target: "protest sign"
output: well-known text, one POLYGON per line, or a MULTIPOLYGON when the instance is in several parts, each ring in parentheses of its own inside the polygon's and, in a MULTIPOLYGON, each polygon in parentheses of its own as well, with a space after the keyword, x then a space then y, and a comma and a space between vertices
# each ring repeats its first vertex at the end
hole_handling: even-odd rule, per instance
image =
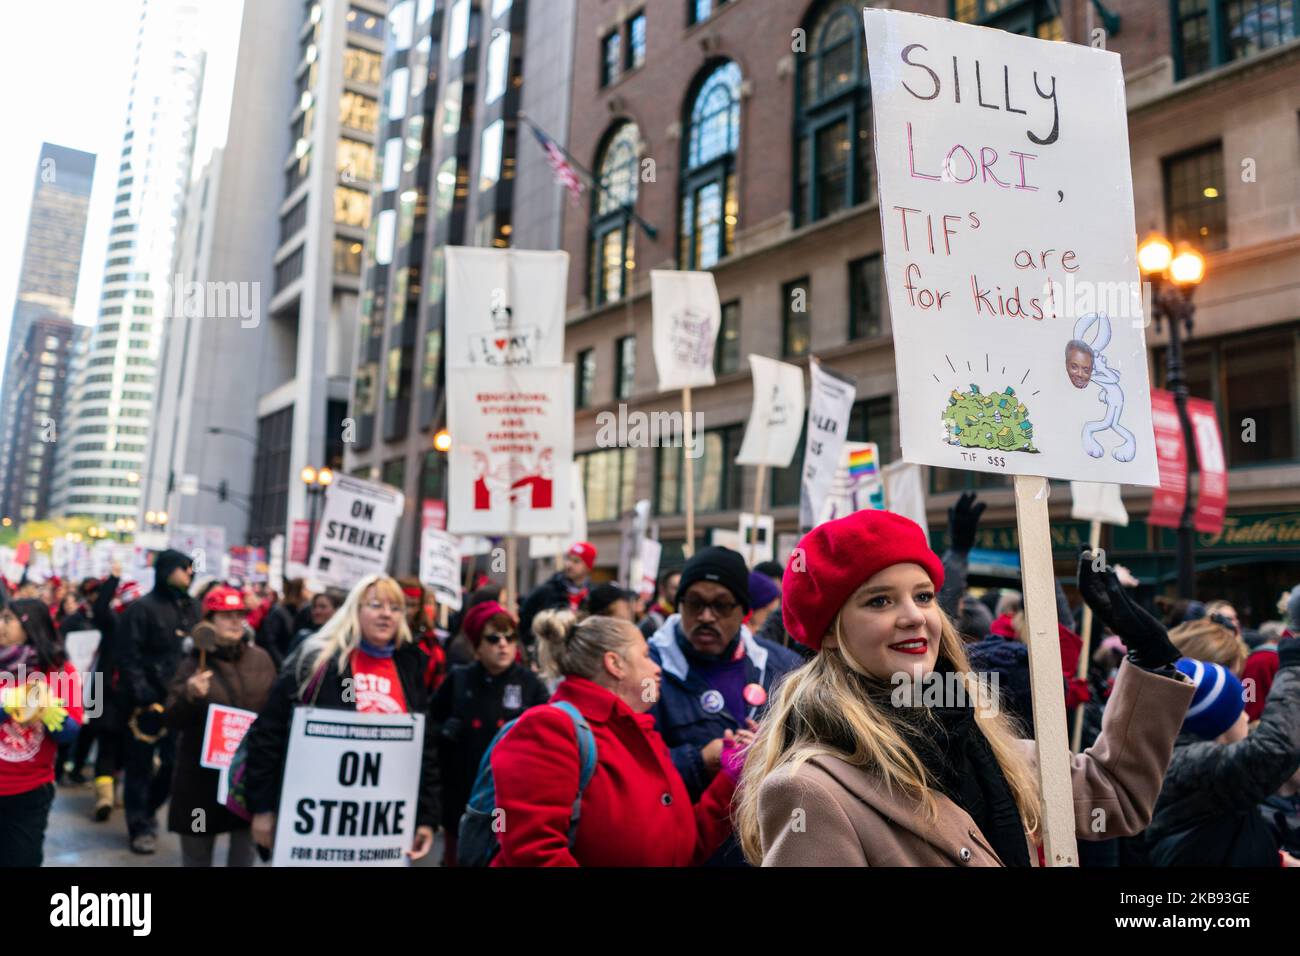
POLYGON ((448 368, 500 368, 559 365, 563 362, 565 299, 569 258, 567 252, 447 246, 445 252, 447 315, 455 318, 446 324, 448 368))
POLYGON ((871 442, 844 442, 841 447, 839 461, 832 479, 830 491, 825 501, 817 523, 832 520, 866 508, 885 509, 884 485, 882 479, 878 446, 871 442))
POLYGON ((433 527, 426 527, 422 532, 419 571, 419 578, 422 584, 433 591, 439 604, 454 610, 460 610, 462 605, 460 582, 461 556, 459 542, 453 535, 433 527))
POLYGON ((662 544, 653 538, 643 537, 638 541, 639 551, 639 580, 637 584, 637 591, 643 598, 653 598, 657 589, 657 581, 662 553, 662 544))
POLYGON ((1151 395, 1153 421, 1159 470, 1159 487, 1154 489, 1147 521, 1149 525, 1175 528, 1179 526, 1186 502, 1188 461, 1181 423, 1173 394, 1165 390, 1153 389, 1151 395))
POLYGON ((1138 275, 1123 76, 1118 54, 1082 45, 1057 43, 935 18, 870 8, 865 11, 885 262, 898 374, 901 449, 905 460, 951 468, 1154 486, 1158 476, 1151 422, 1140 282, 1138 275))
POLYGON ((1197 455, 1199 478, 1193 524, 1197 531, 1208 534, 1219 534, 1224 526, 1228 496, 1226 461, 1214 404, 1206 399, 1189 398, 1187 409, 1197 455))
POLYGON ((64 637, 64 646, 69 661, 77 672, 84 676, 91 673, 94 661, 101 639, 101 631, 92 629, 68 632, 64 637))
POLYGON ((1071 515, 1072 519, 1094 522, 1102 522, 1126 527, 1128 523, 1128 515, 1122 499, 1120 486, 1114 484, 1077 481, 1071 481, 1072 508, 1071 515))
POLYGON ((447 369, 448 429, 457 437, 449 453, 448 531, 458 534, 502 535, 531 534, 569 534, 571 522, 570 502, 573 449, 573 369, 571 365, 542 368, 485 369, 447 369))
POLYGON ((421 714, 379 714, 301 707, 294 709, 276 826, 272 866, 403 866, 414 837, 417 796, 421 770, 425 715, 421 714))
POLYGON ((800 527, 812 528, 829 493, 842 446, 846 438, 854 400, 856 384, 854 378, 824 367, 815 357, 810 362, 810 394, 800 500, 800 527))
POLYGON ((320 530, 315 539, 310 571, 311 577, 322 584, 348 589, 367 574, 386 573, 394 538, 404 505, 404 494, 393 487, 337 473, 326 491, 320 530))
POLYGON ((571 466, 570 489, 570 503, 571 523, 569 533, 560 535, 534 535, 530 537, 529 543, 530 557, 539 558, 554 555, 562 555, 572 544, 587 540, 586 506, 581 464, 575 460, 571 466))
POLYGON ((740 552, 746 559, 747 564, 751 567, 761 562, 774 560, 775 554, 774 516, 770 515, 755 515, 743 512, 739 516, 737 539, 740 544, 740 552))
POLYGON ((797 366, 753 354, 749 354, 753 384, 753 398, 750 416, 739 452, 735 460, 737 464, 785 468, 789 465, 796 450, 804 423, 805 401, 802 369, 797 366))
POLYGON ((921 466, 907 462, 897 461, 883 466, 881 470, 884 488, 881 498, 881 508, 887 503, 888 509, 913 520, 920 526, 928 541, 929 537, 928 520, 926 510, 926 495, 921 466))
POLYGON ((712 386, 715 382, 713 357, 716 339, 721 320, 721 311, 713 273, 664 270, 653 270, 651 274, 653 345, 660 392, 666 392, 684 388, 712 386))

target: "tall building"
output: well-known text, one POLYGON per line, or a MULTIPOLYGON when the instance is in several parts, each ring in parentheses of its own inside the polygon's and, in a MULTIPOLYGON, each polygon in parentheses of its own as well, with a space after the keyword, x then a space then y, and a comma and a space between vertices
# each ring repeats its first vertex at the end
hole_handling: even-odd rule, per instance
MULTIPOLYGON (((567 148, 604 183, 582 208, 566 210, 562 245, 572 256, 565 358, 575 364, 576 446, 585 484, 589 530, 607 572, 619 550, 620 521, 640 498, 650 499, 668 564, 681 560, 685 532, 680 448, 602 448, 595 417, 604 410, 672 411, 678 397, 658 395, 650 338, 649 271, 658 267, 713 271, 723 306, 714 388, 693 390, 693 409, 704 414, 703 457, 695 463, 697 547, 716 529, 734 530, 753 499, 753 470, 734 465, 753 395, 745 354, 752 352, 805 366, 810 354, 858 381, 848 438, 878 442, 886 462, 897 458, 896 372, 883 281, 869 87, 859 4, 841 0, 708 0, 643 5, 578 0, 571 110, 567 148), (633 211, 657 231, 651 235, 632 219, 633 211), (806 311, 791 307, 801 289, 806 311)), ((1228 526, 1222 535, 1198 535, 1198 588, 1208 597, 1227 591, 1250 596, 1244 619, 1267 619, 1278 591, 1300 579, 1300 283, 1300 43, 1290 3, 1209 0, 1196 4, 1139 0, 923 0, 893 6, 1064 42, 1089 43, 1099 29, 1108 49, 1120 53, 1127 80, 1138 236, 1153 227, 1201 247, 1208 259, 1188 355, 1193 394, 1216 402, 1230 468, 1228 526)), ((933 543, 942 548, 947 510, 963 489, 975 488, 987 502, 980 545, 1001 551, 1017 548, 1011 484, 1004 476, 926 468, 933 543)), ((1171 589, 1176 570, 1172 532, 1146 525, 1150 490, 1128 488, 1130 525, 1108 531, 1109 553, 1155 589, 1171 589)), ((763 504, 789 543, 797 532, 801 447, 789 468, 772 473, 763 504)), ((1058 573, 1069 577, 1088 526, 1070 520, 1068 486, 1050 500, 1058 573)), ((1151 329, 1153 382, 1163 381, 1163 332, 1151 329)))
MULTIPOLYGON (((43 142, 36 174, 23 257, 0 390, 0 440, 7 453, 0 457, 0 488, 8 488, 14 478, 14 462, 9 452, 22 439, 15 430, 16 402, 16 376, 21 372, 20 357, 26 350, 31 324, 39 318, 50 317, 72 321, 96 157, 92 154, 43 142)), ((7 516, 14 509, 6 496, 3 511, 7 516)), ((46 489, 42 487, 40 497, 44 500, 46 489)))
POLYGON ((375 214, 364 258, 364 281, 357 338, 357 367, 349 416, 355 424, 355 440, 346 444, 346 470, 403 489, 408 503, 396 541, 395 570, 408 573, 417 567, 423 501, 445 498, 445 456, 432 448, 433 433, 445 424, 443 332, 446 324, 442 253, 447 244, 550 249, 558 247, 565 191, 557 185, 541 148, 518 116, 522 112, 561 139, 567 125, 573 54, 574 0, 546 0, 543 21, 537 0, 457 0, 444 4, 403 0, 392 5, 384 64, 385 107, 380 117, 379 158, 373 195, 375 214))
MULTIPOLYGON (((256 450, 249 488, 249 539, 267 542, 293 520, 307 518, 308 498, 298 476, 304 466, 342 468, 347 397, 352 375, 363 243, 372 227, 370 187, 376 173, 375 140, 381 121, 381 66, 386 33, 386 3, 367 0, 313 0, 307 3, 275 5, 295 19, 292 48, 275 55, 282 72, 270 95, 287 135, 287 147, 275 160, 280 191, 269 291, 263 298, 264 315, 257 366, 256 418, 251 427, 256 450)), ((405 102, 406 90, 395 90, 392 96, 405 102)))
POLYGON ((295 61, 285 51, 303 55, 298 41, 307 25, 297 4, 244 3, 232 88, 204 91, 204 97, 229 96, 230 106, 225 148, 217 149, 191 182, 177 246, 172 307, 162 344, 148 453, 142 475, 143 491, 135 521, 143 528, 146 513, 165 511, 170 525, 222 526, 228 543, 267 543, 248 537, 260 397, 280 384, 285 366, 293 367, 295 341, 268 316, 285 185, 281 171, 288 156, 295 163, 290 125, 284 119, 302 99, 294 78, 295 61))
POLYGON ((21 523, 46 517, 59 431, 71 424, 63 415, 69 372, 79 339, 87 331, 67 318, 44 316, 30 322, 24 347, 15 354, 12 389, 7 395, 13 406, 11 440, 5 447, 6 471, 0 490, 0 513, 21 523))
POLYGON ((164 324, 167 320, 174 250, 192 161, 204 57, 198 32, 199 11, 192 3, 142 0, 119 172, 99 310, 84 369, 75 386, 70 406, 70 426, 60 440, 60 458, 52 501, 56 514, 88 516, 105 525, 135 517, 148 438, 156 368, 164 324))

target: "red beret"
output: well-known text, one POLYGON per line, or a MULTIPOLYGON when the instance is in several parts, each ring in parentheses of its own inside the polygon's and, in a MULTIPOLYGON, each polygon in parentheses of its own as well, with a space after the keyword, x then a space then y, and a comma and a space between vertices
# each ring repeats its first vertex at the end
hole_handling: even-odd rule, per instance
POLYGON ((504 615, 514 623, 518 620, 506 608, 496 602, 489 601, 473 606, 465 615, 462 625, 462 629, 473 646, 477 648, 482 639, 482 632, 488 621, 499 615, 504 615))
POLYGON ((943 585, 944 575, 941 561, 929 547, 923 531, 914 521, 892 512, 866 509, 819 525, 801 539, 784 572, 782 592, 782 614, 786 629, 792 638, 815 650, 820 649, 823 638, 837 615, 856 589, 880 571, 899 563, 915 563, 925 569, 937 590, 943 585))

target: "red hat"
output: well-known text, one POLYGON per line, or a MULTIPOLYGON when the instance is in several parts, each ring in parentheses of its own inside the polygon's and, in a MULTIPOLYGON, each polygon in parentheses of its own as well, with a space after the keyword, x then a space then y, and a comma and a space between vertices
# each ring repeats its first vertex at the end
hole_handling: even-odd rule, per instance
POLYGON ((499 615, 503 615, 510 619, 513 623, 517 624, 517 618, 498 602, 489 601, 475 605, 466 613, 462 626, 463 631, 474 647, 478 646, 482 639, 482 632, 488 621, 499 615))
POLYGON ((205 612, 216 612, 231 611, 243 613, 249 613, 242 593, 235 588, 223 585, 219 585, 211 589, 203 598, 202 607, 205 612))
POLYGON ((578 557, 584 563, 588 570, 593 570, 597 554, 597 548, 588 542, 577 542, 568 549, 568 554, 578 557))
POLYGON ((925 569, 936 589, 941 588, 944 578, 942 563, 930 548, 920 527, 910 519, 888 511, 866 509, 819 525, 801 539, 784 572, 782 592, 782 614, 786 629, 792 638, 815 650, 820 649, 824 637, 838 614, 855 590, 878 572, 899 563, 915 563, 925 569))
POLYGON ((142 596, 142 591, 139 584, 134 581, 123 581, 119 585, 110 604, 111 609, 116 613, 120 613, 127 607, 142 596))

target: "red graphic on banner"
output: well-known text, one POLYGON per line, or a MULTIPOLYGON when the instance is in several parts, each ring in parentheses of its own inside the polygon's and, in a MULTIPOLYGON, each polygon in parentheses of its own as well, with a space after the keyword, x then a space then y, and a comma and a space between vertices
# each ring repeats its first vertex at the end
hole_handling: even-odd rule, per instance
POLYGON ((1228 496, 1226 464, 1221 436, 1213 403, 1205 399, 1188 398, 1188 411, 1193 437, 1196 445, 1199 475, 1198 495, 1193 522, 1196 530, 1203 533, 1216 534, 1223 530, 1228 496))
POLYGON ((1180 523, 1187 492, 1187 452, 1173 394, 1167 390, 1151 389, 1152 416, 1159 472, 1160 486, 1154 490, 1148 523, 1152 525, 1176 528, 1180 523))
POLYGON ((446 504, 444 500, 431 499, 423 501, 422 512, 422 531, 430 529, 441 530, 446 530, 446 504))
POLYGON ((257 717, 256 713, 241 709, 212 703, 208 709, 200 757, 200 765, 212 769, 228 768, 239 745, 247 731, 257 717))
POLYGON ((305 564, 311 559, 308 550, 310 534, 310 522, 305 520, 296 520, 292 522, 289 548, 288 561, 296 563, 305 564))

